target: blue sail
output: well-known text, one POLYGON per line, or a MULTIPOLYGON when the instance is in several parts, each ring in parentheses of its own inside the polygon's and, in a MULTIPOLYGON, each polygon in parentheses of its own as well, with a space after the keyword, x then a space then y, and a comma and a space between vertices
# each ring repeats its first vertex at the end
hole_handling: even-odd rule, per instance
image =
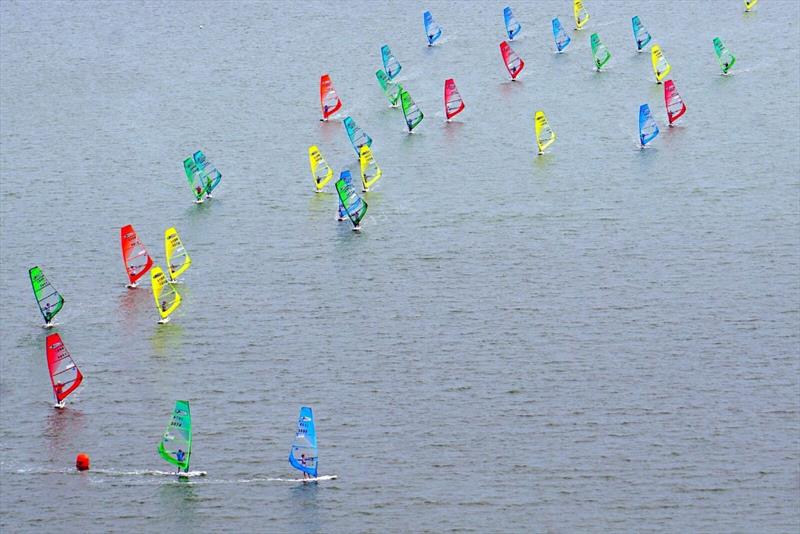
POLYGON ((295 468, 313 477, 317 477, 318 467, 318 449, 312 410, 308 407, 301 407, 297 427, 297 431, 291 446, 289 457, 289 463, 295 468))
POLYGON ((552 20, 552 29, 556 46, 558 52, 562 52, 571 43, 571 38, 567 35, 565 30, 557 17, 552 20))
POLYGON ((402 68, 402 66, 393 54, 389 46, 384 44, 381 48, 381 52, 384 69, 389 79, 392 80, 399 75, 402 68))
POLYGON ((350 116, 349 116, 344 119, 343 124, 349 139, 355 151, 356 156, 360 158, 360 152, 361 146, 365 145, 371 147, 372 142, 372 138, 367 135, 356 123, 350 116))
POLYGON ((638 16, 634 16, 632 19, 632 28, 638 51, 640 51, 650 42, 652 38, 649 32, 645 28, 642 24, 638 16))
POLYGON ((513 40, 519 33, 521 29, 521 26, 514 16, 510 7, 506 6, 504 9, 503 13, 506 30, 509 40, 513 40))
POLYGON ((200 172, 203 182, 203 186, 207 195, 209 195, 220 183, 222 176, 221 172, 210 162, 207 159, 203 152, 199 150, 193 154, 193 159, 200 172))
POLYGON ((641 146, 643 147, 657 137, 659 133, 659 129, 651 114, 651 112, 648 104, 644 104, 640 106, 639 117, 639 135, 641 146))
POLYGON ((430 11, 425 11, 423 14, 423 19, 426 35, 428 42, 428 46, 432 46, 435 42, 439 40, 442 34, 442 27, 434 20, 430 11))
MULTIPOLYGON (((337 220, 344 221, 348 219, 348 215, 347 211, 341 201, 340 198, 338 204, 338 209, 337 220)), ((342 170, 339 179, 344 181, 347 185, 352 185, 352 176, 350 170, 342 170)))

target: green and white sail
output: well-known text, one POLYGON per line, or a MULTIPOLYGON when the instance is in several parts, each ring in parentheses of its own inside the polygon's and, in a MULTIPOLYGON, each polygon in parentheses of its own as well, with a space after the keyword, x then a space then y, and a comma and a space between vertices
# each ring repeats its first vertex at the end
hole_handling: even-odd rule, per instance
POLYGON ((425 116, 420 110, 406 90, 400 86, 400 100, 407 127, 409 132, 412 132, 414 128, 418 126, 425 116))
POLYGON ((170 422, 159 443, 158 447, 158 451, 162 458, 169 463, 177 467, 179 471, 182 469, 187 473, 189 470, 192 440, 192 431, 190 410, 188 401, 177 400, 172 414, 170 422))
POLYGON ((40 267, 35 266, 29 270, 29 275, 33 290, 38 306, 47 326, 51 324, 56 315, 62 308, 64 303, 64 299, 61 295, 50 283, 45 276, 40 267))

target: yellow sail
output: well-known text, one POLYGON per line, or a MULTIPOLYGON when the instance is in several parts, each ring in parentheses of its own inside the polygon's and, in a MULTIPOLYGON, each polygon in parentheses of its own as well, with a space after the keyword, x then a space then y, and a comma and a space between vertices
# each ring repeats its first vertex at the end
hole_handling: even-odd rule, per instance
POLYGON ((651 49, 651 57, 653 70, 656 77, 657 83, 659 83, 671 72, 671 65, 666 60, 659 45, 654 44, 651 49))
POLYGON ((177 231, 173 226, 165 231, 164 240, 165 238, 165 248, 166 258, 170 280, 174 282, 178 277, 188 269, 191 264, 191 259, 184 247, 181 241, 177 231))
POLYGON ((334 174, 332 169, 321 154, 317 146, 310 146, 308 150, 309 160, 312 176, 314 179, 316 192, 321 192, 325 186, 332 178, 334 174))
POLYGON ((576 26, 575 30, 581 30, 585 26, 589 19, 589 15, 587 11, 583 5, 582 0, 574 0, 573 4, 574 12, 574 17, 576 26))
POLYGON ((171 314, 180 306, 181 300, 180 295, 172 284, 168 281, 164 272, 160 267, 154 266, 151 270, 151 283, 156 306, 161 317, 161 323, 166 322, 171 314))
POLYGON ((362 145, 360 152, 360 164, 362 184, 364 192, 369 191, 369 188, 378 181, 382 175, 382 171, 378 166, 373 157, 370 147, 366 145, 362 145))
POLYGON ((552 144, 556 140, 556 136, 549 124, 543 111, 537 111, 535 114, 535 131, 536 139, 540 155, 544 153, 544 150, 552 144))
POLYGON ((758 2, 758 0, 744 0, 745 10, 747 12, 749 12, 758 2))

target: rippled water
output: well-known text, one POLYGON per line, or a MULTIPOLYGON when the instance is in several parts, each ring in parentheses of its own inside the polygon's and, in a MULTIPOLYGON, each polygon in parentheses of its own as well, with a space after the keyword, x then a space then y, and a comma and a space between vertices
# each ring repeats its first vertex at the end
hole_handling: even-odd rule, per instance
POLYGON ((47 530, 414 531, 793 531, 799 524, 800 235, 798 5, 770 0, 744 16, 740 2, 607 2, 587 1, 592 20, 564 55, 554 55, 549 20, 556 15, 571 29, 569 1, 513 4, 524 31, 513 45, 528 65, 518 83, 509 82, 499 57, 503 3, 242 3, 1 3, 0 8, 0 209, 1 225, 0 527, 10 532, 47 530), (335 196, 313 194, 307 163, 307 145, 317 144, 336 170, 358 168, 340 121, 318 122, 318 78, 329 71, 349 113, 374 139, 373 151, 384 172, 359 235, 335 220, 335 196), (170 324, 159 327, 149 288, 126 291, 117 235, 129 223, 163 265, 163 230, 176 225, 194 261, 183 286, 184 304, 170 324), (30 294, 27 268, 40 264, 67 301, 57 329, 87 378, 62 413, 53 410, 40 319, 30 294), (175 398, 191 401, 194 431, 193 466, 209 476, 176 482, 155 451, 175 398), (665 126, 662 88, 653 83, 649 54, 635 53, 629 21, 638 14, 662 47, 689 110, 676 129, 665 126), (323 472, 339 479, 308 487, 276 479, 296 477, 286 460, 299 406, 314 406, 323 472), (374 78, 383 44, 388 42, 403 65, 401 80, 427 116, 417 133, 406 136, 400 111, 388 109, 374 78), (201 206, 192 205, 180 161, 198 147, 225 173, 217 198, 201 206), (636 148, 638 107, 646 101, 654 109, 662 134, 645 152, 636 148), (533 114, 545 110, 559 139, 543 158, 534 156, 533 114), (442 85, 453 76, 468 107, 456 122, 443 123, 442 85), (720 77, 710 40, 719 35, 738 57, 734 76, 720 77), (588 41, 597 30, 613 55, 607 72, 592 72, 588 41), (430 8, 447 35, 440 47, 426 48, 421 23, 422 10, 430 8), (78 475, 71 467, 78 450, 91 454, 93 471, 78 475))

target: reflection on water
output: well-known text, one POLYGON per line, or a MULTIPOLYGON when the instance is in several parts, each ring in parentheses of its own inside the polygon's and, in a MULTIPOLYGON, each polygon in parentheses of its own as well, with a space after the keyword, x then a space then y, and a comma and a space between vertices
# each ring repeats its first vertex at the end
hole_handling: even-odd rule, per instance
POLYGON ((318 501, 318 492, 321 491, 318 481, 311 483, 304 483, 291 486, 290 492, 292 497, 289 500, 291 504, 292 517, 296 519, 296 523, 297 531, 304 532, 319 532, 321 529, 320 513, 318 501))
POLYGON ((160 357, 167 357, 173 354, 179 353, 184 339, 184 327, 179 323, 172 321, 165 324, 157 324, 150 338, 151 343, 155 353, 160 357))
POLYGON ((197 506, 198 498, 195 493, 194 485, 191 481, 176 477, 174 481, 166 484, 161 484, 159 488, 159 500, 162 512, 168 519, 167 524, 173 520, 179 527, 176 531, 187 532, 194 532, 201 526, 198 522, 197 506))
POLYGON ((47 441, 48 452, 52 462, 63 458, 64 450, 70 447, 74 439, 79 436, 86 424, 83 411, 73 408, 68 403, 66 409, 52 409, 45 420, 45 425, 43 431, 43 435, 47 441))

